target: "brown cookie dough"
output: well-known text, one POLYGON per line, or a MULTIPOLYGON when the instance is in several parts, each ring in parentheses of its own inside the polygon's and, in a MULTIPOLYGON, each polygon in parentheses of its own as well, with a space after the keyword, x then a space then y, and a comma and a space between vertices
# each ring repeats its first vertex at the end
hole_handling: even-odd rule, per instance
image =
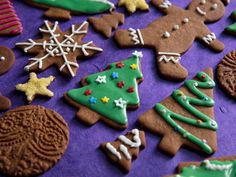
POLYGON ((6 97, 2 95, 1 94, 0 92, 0 111, 3 111, 9 109, 11 106, 11 101, 6 97))
POLYGON ((4 46, 0 46, 0 75, 2 75, 8 71, 10 70, 13 65, 15 61, 15 56, 12 50, 4 46))
POLYGON ((210 154, 214 153, 216 151, 217 143, 216 134, 217 124, 214 120, 214 111, 213 88, 215 84, 213 80, 213 72, 210 67, 203 72, 199 72, 194 79, 185 81, 185 85, 178 89, 173 91, 172 95, 168 97, 159 103, 156 104, 153 109, 150 110, 143 114, 138 120, 141 126, 145 128, 158 135, 162 136, 162 140, 160 141, 159 148, 166 153, 173 156, 178 152, 180 148, 184 146, 203 153, 210 154))
POLYGON ((216 35, 208 29, 205 23, 214 22, 220 19, 224 14, 225 8, 223 3, 219 0, 195 0, 191 2, 186 10, 173 5, 169 0, 152 0, 153 5, 166 14, 165 16, 157 19, 151 23, 146 28, 140 29, 129 28, 128 30, 117 30, 115 34, 115 39, 120 47, 147 47, 152 48, 156 51, 157 59, 157 66, 161 75, 167 79, 175 81, 183 81, 188 75, 187 69, 183 67, 180 62, 181 56, 191 47, 193 42, 197 39, 203 42, 210 48, 217 52, 224 50, 224 44, 216 39, 216 35))
POLYGON ((232 51, 224 57, 218 65, 217 70, 217 78, 219 82, 220 87, 231 97, 235 99, 236 99, 236 74, 235 76, 236 68, 236 51, 232 51))
POLYGON ((100 147, 111 161, 116 164, 123 170, 126 172, 130 172, 132 160, 137 158, 140 151, 144 149, 146 145, 145 135, 144 131, 140 131, 137 129, 133 129, 124 136, 122 135, 117 138, 114 142, 110 142, 102 143, 100 147))
POLYGON ((10 176, 18 176, 22 177, 33 176, 37 176, 47 171, 54 166, 64 153, 67 147, 69 140, 69 132, 68 127, 66 123, 62 117, 56 112, 45 108, 41 106, 22 106, 15 109, 9 111, 2 116, 0 120, 0 163, 1 161, 0 170, 1 172, 10 176))

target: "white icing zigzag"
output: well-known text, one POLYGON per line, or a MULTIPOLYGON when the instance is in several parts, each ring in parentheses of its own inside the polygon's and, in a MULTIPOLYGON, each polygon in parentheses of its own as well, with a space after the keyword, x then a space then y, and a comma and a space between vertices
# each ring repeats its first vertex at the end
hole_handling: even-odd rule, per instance
POLYGON ((133 41, 135 45, 140 44, 144 45, 144 43, 142 35, 139 29, 136 30, 132 28, 127 29, 129 30, 130 34, 130 36, 131 36, 133 41))
POLYGON ((178 63, 180 59, 181 59, 180 54, 176 53, 166 52, 159 52, 158 55, 160 55, 159 62, 165 61, 166 62, 170 62, 171 61, 175 63, 178 63))
POLYGON ((39 58, 31 58, 28 60, 35 61, 24 68, 28 71, 31 67, 38 64, 39 69, 41 69, 43 65, 43 60, 48 59, 46 58, 56 56, 60 56, 64 59, 64 64, 60 67, 60 71, 64 69, 64 67, 67 67, 72 77, 76 76, 75 75, 75 74, 72 70, 71 66, 78 67, 80 66, 77 63, 69 61, 67 57, 67 55, 72 51, 73 53, 76 49, 80 49, 85 56, 88 56, 89 54, 87 50, 102 51, 102 49, 97 47, 91 46, 90 46, 93 42, 91 41, 81 45, 74 41, 73 36, 76 35, 82 34, 86 34, 88 32, 85 30, 80 30, 89 22, 84 22, 77 28, 79 29, 75 29, 75 25, 72 25, 72 33, 69 35, 65 35, 65 39, 62 41, 60 41, 56 38, 60 36, 60 34, 56 34, 55 32, 58 26, 58 22, 53 23, 55 24, 51 28, 47 20, 45 23, 46 29, 39 28, 39 29, 42 33, 49 34, 50 36, 50 40, 48 43, 46 40, 42 42, 35 42, 34 40, 30 39, 26 42, 16 43, 16 45, 22 45, 29 46, 24 49, 26 53, 31 49, 36 46, 40 46, 46 51, 46 55, 43 56, 39 58))
POLYGON ((203 36, 203 41, 209 45, 210 43, 216 39, 216 37, 214 33, 211 33, 209 34, 204 37, 203 36))
POLYGON ((212 164, 209 160, 206 160, 202 162, 205 163, 207 169, 214 170, 222 171, 226 170, 230 170, 228 169, 232 168, 233 164, 232 163, 227 165, 222 165, 212 164))
POLYGON ((164 0, 163 2, 159 7, 166 9, 167 9, 173 4, 168 0, 164 0))

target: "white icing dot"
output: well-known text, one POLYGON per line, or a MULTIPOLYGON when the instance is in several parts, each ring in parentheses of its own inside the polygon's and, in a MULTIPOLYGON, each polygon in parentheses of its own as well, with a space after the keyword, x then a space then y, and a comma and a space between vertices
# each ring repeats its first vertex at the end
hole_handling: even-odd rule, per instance
POLYGON ((0 59, 2 61, 4 61, 6 58, 3 56, 1 56, 0 59))
POLYGON ((179 25, 175 25, 173 29, 176 30, 180 29, 179 28, 179 25))
POLYGON ((170 33, 166 31, 164 34, 164 36, 165 38, 169 38, 170 37, 170 33))
POLYGON ((51 42, 53 45, 54 41, 55 40, 50 40, 50 44, 51 42))
POLYGON ((188 18, 184 18, 183 22, 186 23, 190 22, 189 21, 189 19, 188 18))
POLYGON ((162 113, 166 113, 166 110, 164 109, 161 110, 162 113))
POLYGON ((216 10, 218 6, 217 4, 213 4, 211 8, 212 10, 216 10))
POLYGON ((51 50, 52 50, 53 47, 51 45, 48 47, 50 51, 51 50))
POLYGON ((58 48, 57 50, 56 48, 55 53, 57 53, 58 55, 59 51, 58 48))
POLYGON ((69 41, 65 42, 68 44, 71 44, 71 42, 69 41))
POLYGON ((183 97, 182 95, 183 100, 186 100, 187 98, 188 97, 184 95, 183 97))
POLYGON ((70 48, 68 46, 66 49, 67 52, 70 52, 70 48))
POLYGON ((206 3, 206 0, 202 0, 200 3, 201 5, 202 3, 202 5, 206 3))
POLYGON ((206 144, 208 142, 206 141, 208 140, 204 139, 201 141, 206 144))

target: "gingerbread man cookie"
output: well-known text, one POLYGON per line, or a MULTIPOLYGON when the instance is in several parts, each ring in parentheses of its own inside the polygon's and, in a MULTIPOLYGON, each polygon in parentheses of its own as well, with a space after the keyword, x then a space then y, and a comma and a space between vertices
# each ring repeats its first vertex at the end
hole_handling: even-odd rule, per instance
POLYGON ((6 110, 10 108, 11 106, 11 101, 6 97, 1 95, 1 92, 0 95, 0 111, 6 110))
POLYGON ((205 43, 210 48, 217 52, 223 51, 224 47, 223 43, 216 39, 216 35, 208 29, 208 28, 204 23, 214 22, 220 19, 224 14, 225 9, 223 1, 218 0, 194 0, 191 2, 186 10, 173 5, 169 0, 152 0, 153 5, 155 6, 167 15, 157 19, 151 23, 144 29, 136 29, 130 28, 127 30, 118 30, 115 34, 115 39, 121 47, 148 47, 156 49, 157 59, 157 64, 160 73, 164 78, 176 81, 184 80, 188 74, 187 70, 180 64, 181 55, 185 53, 191 46, 194 40, 197 39, 205 43))

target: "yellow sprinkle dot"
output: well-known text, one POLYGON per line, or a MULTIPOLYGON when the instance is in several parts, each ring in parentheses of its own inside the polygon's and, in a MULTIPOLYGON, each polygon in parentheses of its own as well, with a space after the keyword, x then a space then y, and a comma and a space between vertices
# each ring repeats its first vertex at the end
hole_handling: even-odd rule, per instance
POLYGON ((130 67, 131 69, 136 70, 137 68, 137 64, 131 64, 130 67))
POLYGON ((105 96, 106 97, 101 98, 101 101, 104 103, 108 103, 110 99, 109 98, 105 96))

